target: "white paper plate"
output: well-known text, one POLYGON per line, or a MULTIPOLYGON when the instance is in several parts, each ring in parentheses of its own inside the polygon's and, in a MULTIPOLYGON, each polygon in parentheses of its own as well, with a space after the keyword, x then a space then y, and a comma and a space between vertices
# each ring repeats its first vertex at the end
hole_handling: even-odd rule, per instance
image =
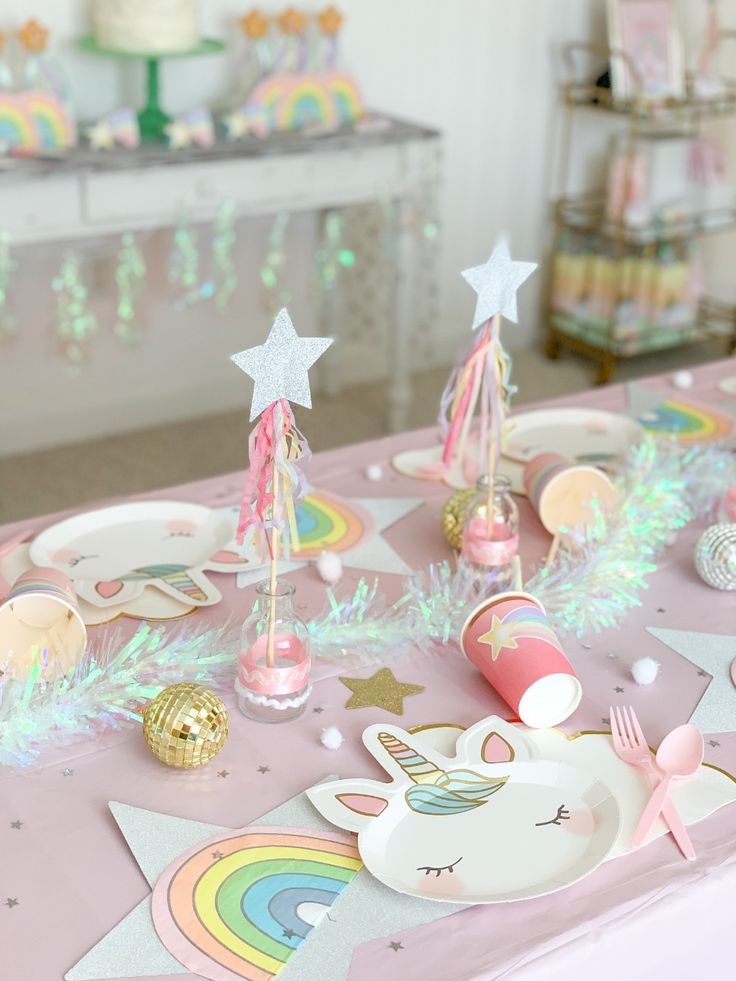
POLYGON ((368 835, 361 842, 361 853, 367 867, 390 888, 426 899, 458 903, 458 884, 462 880, 462 902, 472 904, 511 902, 556 892, 586 877, 600 865, 616 845, 621 826, 621 812, 615 796, 603 782, 572 766, 548 761, 514 762, 514 781, 501 789, 484 805, 461 816, 463 820, 427 815, 425 821, 446 821, 447 833, 439 843, 432 835, 425 854, 417 850, 417 829, 410 822, 401 827, 401 807, 394 811, 399 817, 396 828, 391 827, 390 808, 385 812, 381 837, 368 835), (402 862, 408 849, 416 858, 418 872, 415 887, 409 892, 404 881, 393 879, 387 868, 402 862), (462 866, 470 839, 487 841, 487 848, 475 849, 473 859, 462 866), (561 808, 565 808, 558 823, 553 823, 561 808), (412 835, 412 843, 405 840, 405 832, 412 835))
MULTIPOLYGON (((244 565, 239 555, 232 549, 233 525, 229 516, 197 504, 165 501, 133 502, 77 515, 53 525, 39 534, 30 546, 30 557, 33 564, 58 568, 70 576, 81 599, 100 607, 121 610, 141 597, 145 589, 152 587, 188 608, 211 605, 221 600, 221 595, 204 573, 205 569, 226 572, 241 571, 244 565)), ((172 614, 167 607, 162 617, 172 614)))
POLYGON ((540 452, 555 452, 575 461, 599 466, 603 469, 616 470, 625 457, 629 447, 641 440, 643 429, 638 423, 626 416, 600 410, 576 408, 548 408, 512 415, 508 420, 504 456, 521 464, 525 464, 540 452))

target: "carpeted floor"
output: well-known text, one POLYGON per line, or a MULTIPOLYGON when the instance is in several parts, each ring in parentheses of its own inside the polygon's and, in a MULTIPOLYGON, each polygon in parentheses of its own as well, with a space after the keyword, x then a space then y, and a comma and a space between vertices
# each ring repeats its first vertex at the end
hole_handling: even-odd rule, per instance
MULTIPOLYGON (((248 417, 245 407, 241 410, 30 454, 0 459, 0 523, 72 507, 103 498, 141 492, 244 468, 247 456, 248 417)), ((386 387, 383 383, 359 385, 335 400, 315 396, 312 412, 296 410, 314 452, 384 435, 386 387)), ((520 391, 514 400, 517 405, 583 390, 592 384, 591 363, 565 354, 556 362, 550 362, 536 349, 514 355, 513 378, 520 391)), ((724 356, 723 346, 703 347, 672 351, 623 363, 617 377, 626 380, 724 356)), ((408 429, 431 425, 436 417, 439 398, 449 369, 438 369, 416 376, 408 429)))

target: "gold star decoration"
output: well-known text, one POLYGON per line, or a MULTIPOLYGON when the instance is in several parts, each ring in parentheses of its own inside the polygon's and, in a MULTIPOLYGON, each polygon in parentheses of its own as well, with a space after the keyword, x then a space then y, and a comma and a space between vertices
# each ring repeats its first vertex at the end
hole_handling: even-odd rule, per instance
POLYGON ((333 6, 329 6, 316 16, 322 31, 326 35, 336 35, 340 30, 343 20, 342 14, 333 6))
POLYGON ((240 19, 240 25, 246 37, 253 39, 261 38, 267 33, 269 22, 268 18, 263 15, 259 9, 255 8, 240 19))
POLYGON ((40 52, 46 49, 49 31, 34 19, 30 19, 18 30, 18 37, 23 47, 30 52, 40 52))
POLYGON ((398 682, 389 668, 383 668, 367 679, 342 677, 338 679, 353 693, 344 708, 353 709, 368 707, 377 707, 397 715, 403 714, 403 701, 406 697, 424 692, 424 686, 398 682))
POLYGON ((304 33, 306 17, 294 8, 290 7, 278 16, 278 23, 283 33, 289 35, 300 35, 304 33))

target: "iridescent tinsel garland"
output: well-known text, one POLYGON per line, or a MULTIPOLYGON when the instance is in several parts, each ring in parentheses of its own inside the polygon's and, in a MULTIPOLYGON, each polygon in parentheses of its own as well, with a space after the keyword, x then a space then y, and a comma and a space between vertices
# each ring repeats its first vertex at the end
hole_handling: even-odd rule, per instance
POLYGON ((117 255, 116 278, 118 293, 116 312, 117 318, 114 331, 119 340, 126 345, 132 345, 140 339, 141 331, 136 321, 138 302, 145 282, 146 272, 145 261, 135 236, 131 233, 122 235, 120 248, 117 255))
MULTIPOLYGON (((736 480, 736 457, 718 447, 696 447, 683 452, 677 444, 661 444, 650 437, 631 452, 629 463, 618 483, 621 505, 615 514, 606 516, 600 509, 591 527, 570 530, 575 547, 561 553, 552 565, 543 567, 524 587, 542 602, 560 634, 584 635, 617 625, 631 608, 641 604, 640 593, 649 586, 645 578, 657 569, 656 559, 667 545, 673 533, 692 520, 709 516, 726 488, 736 480)), ((470 610, 479 602, 469 575, 445 562, 432 565, 405 581, 402 598, 390 605, 362 580, 353 595, 338 601, 330 592, 330 610, 310 623, 311 647, 316 656, 337 662, 354 653, 378 661, 412 645, 426 650, 454 643, 470 610)))
POLYGON ((57 295, 56 306, 57 315, 56 332, 64 353, 73 366, 78 366, 84 358, 89 341, 97 329, 97 321, 95 315, 88 309, 88 290, 84 282, 79 255, 72 252, 64 252, 59 272, 52 281, 52 287, 57 295))
POLYGON ((141 722, 141 709, 167 685, 184 680, 220 687, 229 687, 235 662, 236 637, 232 626, 226 625, 201 632, 190 626, 172 633, 160 627, 141 625, 130 640, 123 643, 119 632, 108 634, 98 649, 90 649, 72 674, 60 680, 46 682, 38 665, 26 682, 3 679, 0 685, 0 765, 21 766, 34 763, 47 745, 62 746, 81 738, 91 737, 105 730, 118 729, 141 722))
POLYGON ((15 336, 17 329, 16 319, 9 306, 9 292, 15 271, 17 270, 18 264, 12 253, 9 234, 2 232, 0 236, 0 343, 4 340, 15 336))

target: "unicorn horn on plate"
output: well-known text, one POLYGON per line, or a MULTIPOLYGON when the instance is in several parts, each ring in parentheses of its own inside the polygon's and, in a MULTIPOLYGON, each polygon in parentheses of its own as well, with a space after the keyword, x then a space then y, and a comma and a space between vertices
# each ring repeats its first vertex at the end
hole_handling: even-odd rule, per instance
POLYGON ((416 751, 389 733, 382 732, 377 736, 382 746, 414 783, 419 784, 434 784, 443 776, 445 771, 441 770, 416 751))

